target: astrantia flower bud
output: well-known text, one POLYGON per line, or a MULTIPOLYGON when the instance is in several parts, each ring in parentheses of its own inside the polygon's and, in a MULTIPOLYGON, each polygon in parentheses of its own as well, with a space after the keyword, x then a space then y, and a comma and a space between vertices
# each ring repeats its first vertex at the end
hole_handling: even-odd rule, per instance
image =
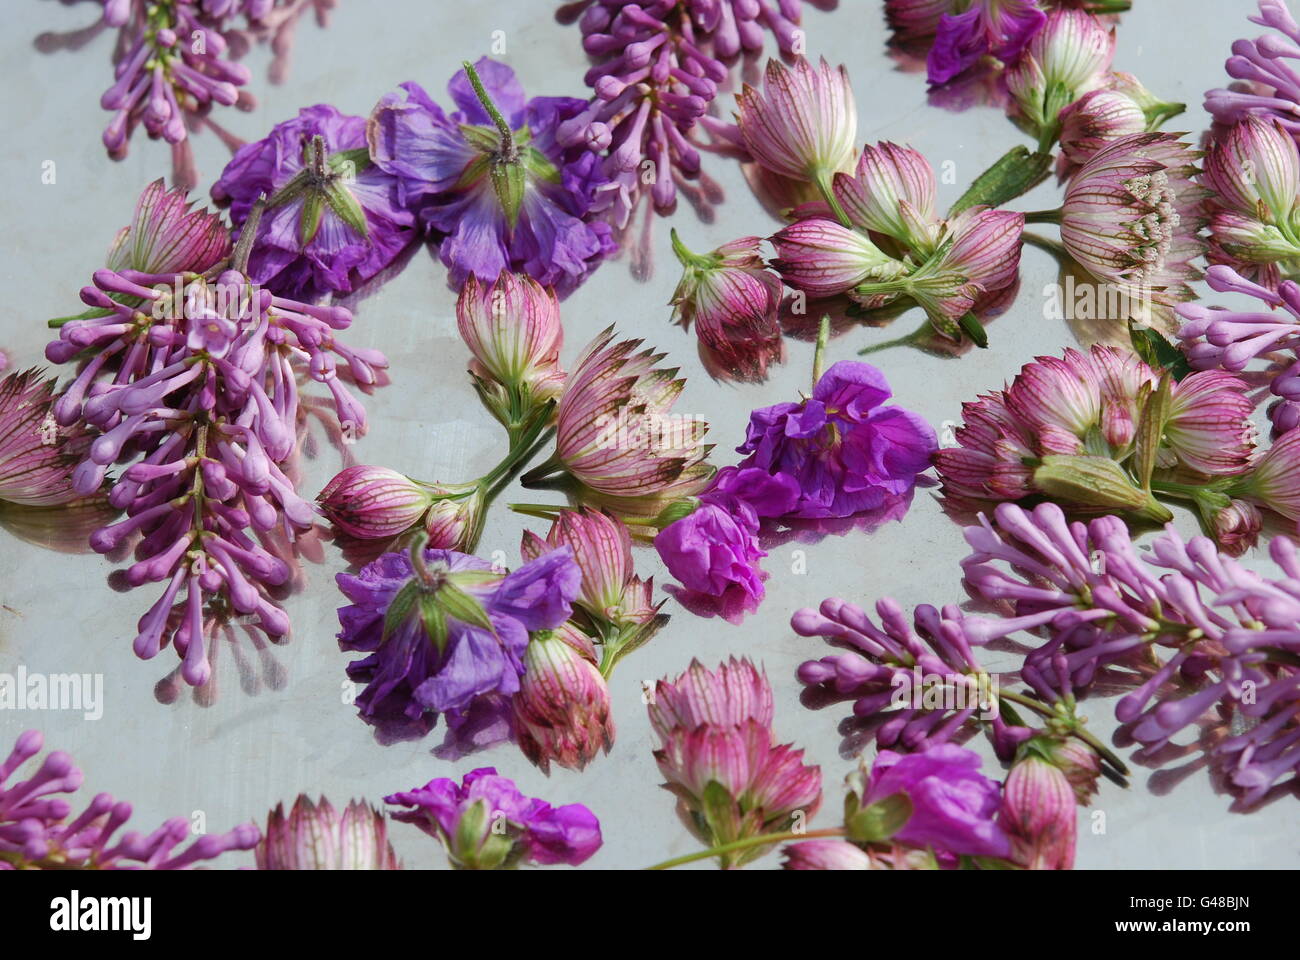
POLYGON ((258 870, 394 870, 402 868, 387 836, 387 824, 383 815, 366 803, 354 800, 348 803, 341 817, 325 797, 314 803, 305 795, 300 794, 287 817, 281 803, 269 816, 265 836, 254 851, 258 870))
POLYGON ((1213 259, 1251 272, 1252 265, 1275 263, 1300 257, 1300 213, 1297 209, 1297 196, 1300 191, 1300 161, 1294 141, 1277 120, 1248 116, 1216 138, 1205 155, 1201 182, 1213 191, 1210 227, 1213 259))
POLYGON ((563 338, 558 302, 553 293, 526 275, 504 272, 490 285, 482 283, 472 274, 462 289, 456 307, 458 330, 473 356, 471 370, 477 376, 515 390, 528 390, 526 399, 538 404, 558 395, 564 378, 559 366, 559 353, 563 338))
POLYGON ((784 292, 780 279, 766 268, 758 252, 760 237, 745 237, 728 243, 708 254, 696 255, 687 249, 674 230, 672 234, 674 250, 683 267, 683 273, 671 300, 677 318, 687 329, 693 324, 702 346, 724 372, 750 379, 762 379, 770 360, 780 357, 782 335, 777 317, 784 292))
POLYGON ((822 840, 808 840, 788 845, 782 851, 785 858, 782 865, 784 870, 865 870, 876 869, 871 857, 859 847, 844 840, 826 839, 822 840))
POLYGON ((1043 741, 1043 750, 1052 762, 1062 771, 1073 788, 1078 805, 1086 806, 1097 791, 1097 783, 1101 769, 1101 758, 1094 749, 1074 737, 1061 739, 1047 739, 1043 741))
POLYGON ((329 520, 350 536, 365 539, 381 539, 394 536, 415 525, 434 501, 435 496, 430 488, 388 468, 356 464, 343 470, 330 481, 317 497, 319 507, 329 520))
MULTIPOLYGON (((566 637, 571 627, 563 626, 555 631, 544 631, 534 634, 523 656, 524 669, 519 690, 512 699, 517 740, 525 755, 547 773, 552 762, 568 769, 581 770, 603 750, 608 752, 615 739, 608 686, 592 658, 566 637)), ((589 639, 582 646, 591 647, 589 639)))
POLYGON ((1103 85, 1114 53, 1115 36, 1095 16, 1079 10, 1057 8, 1049 15, 1043 27, 1028 43, 1016 64, 1007 70, 1006 83, 1025 117, 1039 130, 1050 130, 1057 122, 1059 112, 1084 94, 1103 85))
POLYGON ((1061 111, 1060 145, 1065 156, 1075 164, 1082 164, 1109 142, 1124 136, 1145 132, 1147 128, 1146 116, 1134 100, 1117 90, 1104 89, 1090 92, 1061 111))
POLYGON ((770 238, 778 256, 770 262, 787 284, 803 291, 815 299, 840 295, 868 280, 883 281, 892 279, 906 272, 907 266, 882 252, 863 232, 846 227, 834 220, 812 217, 790 224, 770 238))
POLYGON ((923 259, 935 248, 939 222, 935 210, 936 183, 933 170, 927 160, 917 151, 888 142, 881 142, 875 146, 865 145, 853 176, 841 173, 834 176, 834 194, 844 212, 855 227, 884 234, 895 239, 923 259))
POLYGON ((435 496, 439 493, 447 495, 435 500, 424 516, 424 526, 430 548, 454 550, 465 550, 471 548, 477 540, 485 507, 485 496, 481 488, 476 486, 468 495, 461 495, 463 487, 435 487, 435 496))
POLYGON ((1120 138, 1093 155, 1071 178, 1062 208, 1061 239, 1068 253, 1096 279, 1116 285, 1128 295, 1150 296, 1163 302, 1186 300, 1192 295, 1187 283, 1200 275, 1191 263, 1204 247, 1197 233, 1205 221, 1204 199, 1207 192, 1193 181, 1196 153, 1171 134, 1147 133, 1120 138))
POLYGON ((55 421, 52 411, 57 398, 54 393, 55 380, 40 380, 36 370, 12 373, 0 382, 0 501, 36 506, 46 506, 68 503, 82 495, 73 487, 72 475, 78 460, 84 454, 90 439, 80 427, 60 427, 55 421))
POLYGON ((745 148, 768 171, 794 179, 818 182, 829 188, 830 176, 850 165, 856 146, 856 110, 847 72, 843 65, 832 69, 823 58, 817 67, 801 56, 789 67, 777 58, 768 59, 762 91, 746 84, 737 96, 737 122, 745 148))
POLYGON ((1014 861, 1029 869, 1072 869, 1074 862, 1077 831, 1077 809, 1074 789, 1063 771, 1053 763, 1034 752, 1028 753, 1012 766, 1004 785, 999 824, 1011 839, 1014 861))
POLYGON ((1293 430, 1283 435, 1259 458, 1251 472, 1237 481, 1228 491, 1231 496, 1245 499, 1279 513, 1292 520, 1300 520, 1300 430, 1293 430))
POLYGON ((513 782, 489 767, 471 771, 460 785, 447 778, 434 779, 421 788, 384 797, 386 802, 412 808, 393 812, 393 819, 413 824, 442 842, 453 867, 460 869, 510 869, 524 863, 577 865, 588 859, 603 843, 597 818, 582 804, 571 804, 555 808, 540 800, 523 797, 513 782))
POLYGON ((1223 553, 1232 556, 1239 556, 1256 545, 1263 523, 1261 512, 1252 504, 1244 500, 1234 499, 1227 506, 1215 512, 1210 519, 1210 530, 1223 553))

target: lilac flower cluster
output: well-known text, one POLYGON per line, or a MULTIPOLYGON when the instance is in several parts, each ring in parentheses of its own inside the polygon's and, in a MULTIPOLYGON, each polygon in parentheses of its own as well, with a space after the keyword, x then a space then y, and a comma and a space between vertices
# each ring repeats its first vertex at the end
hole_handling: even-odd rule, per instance
POLYGON ((283 74, 283 59, 290 47, 294 22, 308 9, 316 9, 318 22, 324 25, 331 0, 175 0, 162 4, 136 0, 103 0, 103 23, 119 30, 114 70, 115 83, 101 96, 101 106, 114 114, 103 134, 103 143, 112 159, 125 158, 132 133, 142 125, 150 139, 162 139, 172 146, 175 183, 192 190, 198 179, 188 135, 201 121, 223 133, 207 116, 215 105, 252 109, 256 101, 243 87, 251 81, 250 70, 236 61, 256 39, 272 40, 279 65, 273 68, 272 78, 283 74))
POLYGON ((1110 516, 1069 524, 1055 505, 1043 504, 1028 512, 1010 504, 997 507, 995 526, 987 521, 965 532, 973 553, 963 562, 967 583, 978 597, 1014 604, 1015 617, 978 619, 974 629, 987 640, 1044 627, 1047 636, 1026 655, 1021 677, 1044 696, 1062 688, 1081 692, 1108 672, 1126 667, 1136 670, 1135 687, 1116 702, 1115 715, 1148 754, 1159 749, 1188 727, 1215 715, 1231 729, 1206 748, 1248 807, 1300 768, 1300 672, 1294 664, 1300 641, 1300 556, 1288 537, 1274 537, 1268 551, 1283 576, 1266 577, 1219 553, 1207 537, 1184 541, 1171 526, 1151 544, 1151 555, 1140 556, 1121 521, 1110 516))
POLYGON ((232 850, 248 850, 257 845, 261 835, 254 824, 243 824, 224 834, 207 834, 182 847, 191 836, 191 821, 184 817, 172 818, 147 835, 133 831, 119 833, 132 816, 132 806, 105 793, 96 794, 76 816, 69 798, 81 788, 84 776, 64 751, 49 752, 28 779, 9 782, 18 769, 42 750, 44 740, 39 732, 31 729, 19 735, 6 759, 0 763, 0 871, 23 869, 150 869, 163 870, 186 869, 232 850))
POLYGON ((591 857, 603 843, 598 820, 586 806, 577 803, 554 807, 544 801, 523 796, 511 779, 498 775, 494 767, 472 770, 459 785, 449 778, 438 778, 417 789, 396 793, 385 798, 386 802, 404 808, 393 812, 393 819, 413 824, 442 843, 454 869, 510 869, 523 864, 549 865, 560 864, 579 865, 591 857))
POLYGON ((201 685, 211 676, 205 641, 228 611, 250 616, 271 636, 288 633, 289 622, 267 592, 288 579, 289 566, 267 543, 274 530, 291 536, 312 527, 315 512, 296 492, 287 471, 297 448, 301 404, 299 379, 305 375, 330 390, 339 421, 356 435, 365 432, 365 412, 343 380, 372 385, 387 362, 377 351, 350 349, 335 338, 353 319, 345 308, 313 306, 273 295, 227 262, 228 236, 218 220, 202 211, 190 211, 183 191, 165 192, 159 180, 142 194, 133 223, 118 237, 109 263, 80 294, 90 311, 60 323, 59 336, 45 351, 51 363, 79 362, 78 374, 52 410, 59 424, 85 423, 97 435, 73 475, 73 487, 84 496, 97 491, 115 464, 125 464, 107 499, 128 516, 93 533, 90 545, 109 554, 135 541, 135 562, 125 571, 127 584, 164 583, 164 592, 139 622, 134 652, 148 660, 170 641, 183 659, 182 674, 190 684, 201 685))
MULTIPOLYGON (((678 190, 687 190, 689 181, 702 178, 699 151, 690 139, 697 126, 719 128, 706 114, 728 76, 727 62, 741 54, 761 50, 765 31, 772 31, 783 54, 801 53, 800 19, 802 0, 671 0, 585 0, 570 9, 580 13, 584 50, 595 60, 585 79, 596 93, 587 108, 560 126, 557 137, 566 146, 585 143, 607 151, 604 166, 609 181, 599 205, 620 229, 627 226, 648 182, 654 208, 662 212, 672 210, 678 190)), ((704 195, 717 190, 706 184, 704 195)))
POLYGON ((1240 39, 1231 44, 1232 55, 1225 61, 1225 70, 1236 82, 1226 88, 1207 90, 1204 106, 1218 125, 1231 126, 1250 116, 1275 120, 1293 137, 1300 141, 1300 121, 1297 117, 1297 107, 1300 103, 1300 78, 1286 61, 1300 58, 1300 27, 1293 18, 1284 0, 1258 0, 1259 15, 1248 18, 1250 22, 1276 31, 1253 40, 1240 39))

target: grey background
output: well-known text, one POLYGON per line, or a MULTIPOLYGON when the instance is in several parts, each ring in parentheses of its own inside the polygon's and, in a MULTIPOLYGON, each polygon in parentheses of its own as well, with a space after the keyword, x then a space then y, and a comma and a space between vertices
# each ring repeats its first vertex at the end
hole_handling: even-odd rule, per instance
MULTIPOLYGON (((103 789, 136 804, 135 828, 149 829, 166 817, 203 811, 210 831, 255 819, 301 792, 368 799, 493 764, 531 796, 590 805, 602 821, 606 842, 589 867, 633 868, 694 850, 655 769, 640 683, 683 670, 694 656, 712 666, 734 653, 763 662, 776 692, 778 734, 803 746, 824 771, 826 801, 813 826, 833 825, 852 760, 842 755, 838 725, 848 705, 813 713, 799 704, 794 667, 826 649, 788 629, 790 612, 835 594, 866 604, 890 594, 905 605, 964 601, 957 564, 966 552, 960 531, 923 489, 906 519, 875 532, 776 547, 764 565, 771 575, 764 607, 740 626, 694 617, 669 600, 673 620, 655 640, 622 664, 612 681, 618 743, 582 773, 541 774, 510 744, 453 764, 430 755, 441 734, 384 748, 342 699, 346 657, 335 647, 337 593, 331 579, 346 563, 330 543, 304 568, 304 588, 286 604, 295 629, 289 642, 259 654, 245 645, 243 677, 229 649, 220 650, 214 687, 160 704, 154 688, 174 667, 172 652, 142 663, 130 651, 136 618, 155 600, 156 587, 116 594, 105 582, 114 565, 104 558, 39 549, 0 531, 0 670, 103 673, 107 692, 103 718, 93 723, 67 712, 0 714, 0 750, 30 725, 44 730, 48 746, 70 751, 86 774, 88 796, 103 789), (807 573, 792 574, 795 549, 806 550, 807 573)), ((77 297, 145 184, 171 169, 166 146, 137 135, 125 162, 113 163, 103 155, 98 97, 110 81, 108 32, 77 52, 39 53, 32 44, 38 33, 82 28, 96 19, 98 4, 8 0, 3 4, 0 166, 0 270, 5 278, 0 340, 19 368, 42 362, 46 318, 80 310, 77 297), (40 181, 47 159, 58 165, 55 185, 40 181)), ((218 119, 234 133, 253 140, 303 106, 323 101, 361 115, 386 91, 411 78, 438 96, 460 62, 488 52, 494 30, 505 31, 506 55, 530 95, 585 95, 579 30, 555 23, 552 2, 449 3, 342 0, 328 30, 301 24, 287 83, 270 86, 264 47, 248 57, 260 106, 249 114, 224 109, 218 119)), ((438 261, 419 252, 403 273, 359 307, 349 342, 381 348, 391 359, 393 384, 366 401, 373 429, 353 450, 358 458, 432 480, 466 480, 487 470, 504 450, 501 430, 476 401, 463 372, 466 352, 455 332, 451 291, 438 261)), ((1138 768, 1127 792, 1105 783, 1095 808, 1106 812, 1106 833, 1096 836, 1080 813, 1079 867, 1290 867, 1296 862, 1296 807, 1290 798, 1247 816, 1229 813, 1230 798, 1215 791, 1190 755, 1160 772, 1138 768)), ((939 186, 943 209, 981 169, 1023 138, 995 107, 956 113, 928 106, 923 74, 904 73, 882 55, 886 34, 879 2, 844 0, 833 14, 808 10, 808 52, 848 64, 857 97, 860 141, 895 140, 921 149, 937 169, 952 161, 955 181, 939 186)), ((708 418, 719 464, 734 462, 749 409, 797 396, 810 377, 811 344, 790 340, 787 360, 764 385, 717 384, 701 371, 692 335, 669 324, 667 301, 677 278, 665 221, 653 237, 658 269, 649 283, 634 282, 625 261, 607 263, 564 306, 567 363, 590 337, 610 323, 669 352, 689 379, 676 411, 708 418)), ((1052 258, 1026 246, 1018 300, 989 330, 993 348, 950 360, 902 347, 869 357, 887 373, 898 400, 937 424, 958 419, 960 402, 1001 384, 1037 354, 1056 354, 1076 340, 1064 321, 1043 319, 1043 288, 1056 277, 1052 258)), ((1199 132, 1209 124, 1200 104, 1203 90, 1223 83, 1222 63, 1233 38, 1260 32, 1245 20, 1255 3, 1139 0, 1120 26, 1116 68, 1134 72, 1157 94, 1190 106, 1169 128, 1199 132)), ((702 251, 740 235, 771 233, 777 225, 750 193, 734 161, 706 156, 706 169, 727 191, 714 223, 702 223, 684 202, 672 221, 690 247, 702 251)), ((546 525, 513 516, 500 503, 542 497, 510 490, 490 515, 480 553, 501 550, 514 563, 521 529, 546 525)), ((852 358, 860 347, 913 331, 921 317, 913 310, 887 330, 851 329, 831 343, 828 360, 852 358)), ((443 866, 442 852, 414 829, 396 824, 393 841, 408 866, 443 866)), ((217 138, 207 132, 195 138, 203 197, 229 154, 217 138)), ((303 492, 312 496, 341 465, 339 451, 324 445, 317 459, 304 461, 303 492)), ((1058 193, 1048 183, 1014 209, 1056 206, 1058 193)), ((653 549, 639 548, 641 574, 664 575, 653 549)), ((1100 733, 1113 726, 1109 703, 1088 706, 1100 733)), ((1190 535, 1195 520, 1180 512, 1177 526, 1190 535)), ((251 864, 251 855, 235 855, 223 865, 251 864)))

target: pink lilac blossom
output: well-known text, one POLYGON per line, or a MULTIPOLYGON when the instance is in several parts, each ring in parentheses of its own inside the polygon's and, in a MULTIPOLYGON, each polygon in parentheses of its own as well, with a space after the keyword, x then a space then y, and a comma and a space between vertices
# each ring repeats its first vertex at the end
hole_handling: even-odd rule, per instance
POLYGON ((13 781, 18 769, 42 751, 44 739, 41 733, 31 729, 18 736, 12 749, 0 765, 0 871, 34 869, 161 870, 188 869, 232 850, 250 850, 258 844, 261 835, 254 824, 243 824, 226 833, 204 835, 183 846, 193 836, 190 818, 174 817, 146 835, 135 831, 120 832, 132 815, 132 805, 103 792, 89 799, 82 811, 74 815, 73 798, 85 780, 70 756, 62 751, 50 751, 26 780, 13 781))

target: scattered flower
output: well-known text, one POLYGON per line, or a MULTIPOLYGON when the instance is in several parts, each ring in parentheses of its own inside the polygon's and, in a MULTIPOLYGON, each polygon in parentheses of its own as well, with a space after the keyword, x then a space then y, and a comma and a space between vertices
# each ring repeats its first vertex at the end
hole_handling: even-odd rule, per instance
POLYGON ((365 802, 352 800, 340 815, 323 796, 317 803, 300 793, 287 816, 281 803, 269 815, 265 834, 254 850, 258 870, 398 870, 401 865, 388 839, 387 823, 382 814, 365 802))

